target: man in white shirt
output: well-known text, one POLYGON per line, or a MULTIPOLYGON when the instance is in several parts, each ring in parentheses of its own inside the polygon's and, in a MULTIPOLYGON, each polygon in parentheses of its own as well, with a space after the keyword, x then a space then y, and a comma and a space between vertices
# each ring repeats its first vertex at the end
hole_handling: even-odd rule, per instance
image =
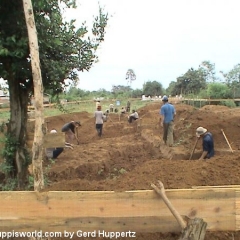
POLYGON ((114 104, 111 103, 109 106, 110 112, 113 112, 114 108, 114 104))
POLYGON ((132 115, 131 113, 128 117, 128 122, 131 123, 132 123, 133 120, 137 120, 139 117, 138 113, 134 110, 132 110, 132 115))
POLYGON ((102 135, 103 122, 104 116, 103 112, 101 111, 101 107, 100 104, 97 108, 97 109, 94 114, 95 119, 96 129, 98 133, 98 136, 101 137, 102 135))

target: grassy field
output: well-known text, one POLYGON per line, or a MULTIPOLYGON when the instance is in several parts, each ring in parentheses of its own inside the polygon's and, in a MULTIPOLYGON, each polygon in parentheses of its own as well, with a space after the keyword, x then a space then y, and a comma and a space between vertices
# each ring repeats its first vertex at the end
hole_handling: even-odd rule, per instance
MULTIPOLYGON (((91 113, 95 112, 96 104, 93 100, 87 100, 85 101, 79 101, 67 103, 60 106, 56 106, 46 107, 44 110, 44 115, 45 117, 56 116, 64 113, 81 112, 85 111, 91 113)), ((120 100, 120 106, 116 106, 116 100, 102 100, 101 102, 102 110, 104 111, 108 109, 110 104, 114 104, 114 108, 118 108, 119 112, 122 107, 126 107, 128 99, 120 100)), ((130 100, 131 104, 131 110, 133 109, 137 110, 142 107, 153 103, 153 101, 142 101, 139 99, 132 99, 130 100)), ((6 122, 10 117, 10 112, 9 108, 1 108, 0 111, 0 122, 6 122)), ((159 104, 159 108, 161 103, 160 101, 159 101, 155 104, 159 104)))

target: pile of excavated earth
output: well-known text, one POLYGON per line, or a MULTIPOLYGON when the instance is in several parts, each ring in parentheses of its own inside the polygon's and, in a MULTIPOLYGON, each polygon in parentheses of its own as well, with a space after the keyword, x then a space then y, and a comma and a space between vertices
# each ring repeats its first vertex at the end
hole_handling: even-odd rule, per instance
MULTIPOLYGON (((63 191, 67 190, 74 191, 82 190, 100 191, 108 190, 119 191, 151 189, 150 184, 155 183, 159 180, 163 182, 165 189, 183 189, 195 186, 205 186, 236 185, 240 184, 240 141, 239 137, 240 123, 240 109, 214 105, 207 105, 199 109, 185 104, 175 104, 176 113, 174 132, 174 147, 168 147, 163 144, 162 137, 162 129, 159 125, 159 114, 160 102, 153 102, 137 110, 141 119, 131 125, 127 121, 127 115, 122 115, 111 113, 108 120, 103 126, 103 137, 98 137, 95 127, 95 121, 92 114, 85 112, 81 112, 81 105, 78 113, 65 114, 48 118, 48 129, 55 128, 60 132, 64 123, 74 120, 79 120, 83 125, 78 129, 80 144, 74 146, 73 150, 66 148, 54 163, 44 162, 45 167, 51 165, 47 175, 49 183, 45 190, 63 191), (200 126, 207 128, 213 135, 215 144, 216 156, 209 160, 203 161, 197 160, 201 152, 201 140, 197 145, 191 161, 189 158, 196 140, 195 129, 200 126), (226 137, 230 145, 226 142, 226 137)), ((207 232, 205 239, 218 240, 240 239, 240 232, 207 232)), ((164 234, 158 233, 151 234, 137 233, 137 239, 152 239, 173 240, 178 239, 179 234, 173 233, 164 234)))

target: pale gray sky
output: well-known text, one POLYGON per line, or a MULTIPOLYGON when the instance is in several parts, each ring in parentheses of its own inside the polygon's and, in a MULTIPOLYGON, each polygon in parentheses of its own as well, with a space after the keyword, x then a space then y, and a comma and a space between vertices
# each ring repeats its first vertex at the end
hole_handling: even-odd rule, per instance
POLYGON ((126 73, 129 68, 133 69, 137 76, 136 80, 132 82, 131 87, 135 89, 142 88, 144 82, 157 80, 162 83, 165 88, 169 83, 185 73, 191 66, 196 70, 202 61, 208 61, 215 63, 216 71, 221 71, 227 72, 240 62, 240 27, 240 13, 239 15, 240 4, 240 0, 136 0, 77 0, 79 4, 78 9, 67 13, 68 17, 75 18, 79 24, 86 20, 89 25, 92 23, 93 15, 97 15, 98 11, 98 1, 112 17, 110 17, 105 39, 97 53, 99 57, 99 62, 92 67, 89 72, 80 73, 80 81, 79 88, 86 90, 96 90, 103 88, 110 91, 113 85, 127 85, 125 78, 126 73))

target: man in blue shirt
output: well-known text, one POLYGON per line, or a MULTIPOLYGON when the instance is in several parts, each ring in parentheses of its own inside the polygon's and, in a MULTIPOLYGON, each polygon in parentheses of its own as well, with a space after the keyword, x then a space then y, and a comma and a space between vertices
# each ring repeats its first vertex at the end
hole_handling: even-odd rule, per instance
POLYGON ((174 106, 172 104, 168 103, 168 98, 165 94, 162 99, 163 104, 160 110, 160 117, 159 122, 163 128, 163 139, 164 143, 171 147, 173 146, 173 124, 174 116, 176 113, 174 106))
POLYGON ((198 138, 202 137, 202 143, 203 151, 199 160, 208 159, 214 156, 214 142, 213 137, 211 133, 207 131, 207 129, 202 127, 198 127, 196 130, 196 135, 198 138))

